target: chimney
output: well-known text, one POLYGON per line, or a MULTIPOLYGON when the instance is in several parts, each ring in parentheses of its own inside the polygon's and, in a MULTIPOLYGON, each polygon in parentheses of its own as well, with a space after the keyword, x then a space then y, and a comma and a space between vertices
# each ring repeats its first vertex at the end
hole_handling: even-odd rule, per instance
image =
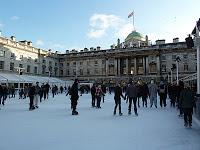
POLYGON ((84 51, 87 52, 89 50, 86 48, 84 48, 84 51))
POLYGON ((95 49, 92 47, 91 46, 90 51, 93 51, 95 49))
POLYGON ((97 46, 97 51, 99 51, 101 47, 99 46, 97 46))
POLYGON ((174 38, 173 41, 173 43, 178 43, 179 42, 179 38, 174 38))
POLYGON ((114 47, 115 46, 111 45, 110 48, 113 49, 114 47))
POLYGON ((69 54, 69 50, 66 50, 66 54, 69 54))
POLYGON ((162 40, 156 40, 156 45, 160 45, 165 44, 165 40, 164 39, 162 40))
POLYGON ((26 45, 27 45, 27 41, 25 39, 24 41, 20 41, 20 43, 22 43, 26 45))
POLYGON ((32 42, 30 40, 27 44, 30 46, 32 46, 32 42))
POLYGON ((11 36, 11 40, 14 41, 16 41, 16 37, 15 36, 11 36))

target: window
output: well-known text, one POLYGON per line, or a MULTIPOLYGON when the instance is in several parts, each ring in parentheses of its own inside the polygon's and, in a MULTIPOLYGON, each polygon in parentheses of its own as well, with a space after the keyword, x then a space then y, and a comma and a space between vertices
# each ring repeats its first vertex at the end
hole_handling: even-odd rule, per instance
POLYGON ((63 63, 60 63, 60 66, 63 67, 63 63))
POLYGON ((55 66, 57 66, 57 63, 55 63, 55 66))
POLYGON ((56 67, 54 68, 55 76, 57 76, 58 72, 58 68, 56 67))
POLYGON ((46 74, 46 66, 43 65, 42 68, 42 74, 46 74))
POLYGON ((102 60, 102 64, 105 64, 105 60, 102 60))
MULTIPOLYGON (((157 72, 157 68, 155 67, 157 67, 156 63, 150 63, 149 65, 149 69, 150 73, 156 73, 157 72)), ((162 67, 163 67, 163 66, 162 65, 162 67)))
POLYGON ((188 71, 188 64, 184 64, 184 71, 188 71))
POLYGON ((23 64, 19 64, 19 68, 23 68, 23 64))
POLYGON ((27 73, 30 73, 30 65, 27 65, 27 73))
POLYGON ((4 69, 4 61, 0 61, 0 69, 4 69))
POLYGON ((0 51, 0 57, 5 57, 5 51, 1 50, 0 51))
POLYGON ((80 75, 83 75, 83 69, 80 69, 80 75))
POLYGON ((73 62, 73 65, 76 66, 76 62, 73 62))
POLYGON ((172 55, 172 60, 176 61, 176 57, 178 57, 176 55, 172 55))
POLYGON ((42 59, 44 60, 41 62, 46 63, 46 60, 42 59))
POLYGON ((69 63, 67 63, 66 66, 69 66, 69 63))
POLYGON ((23 55, 20 55, 20 59, 23 60, 23 55))
POLYGON ((76 69, 73 69, 73 75, 76 75, 76 69))
POLYGON ((162 64, 164 65, 161 66, 162 72, 166 72, 166 65, 162 64))
POLYGON ((60 70, 60 76, 63 76, 63 70, 60 70))
POLYGON ((90 75, 90 71, 91 70, 87 69, 87 75, 90 75))
POLYGON ((96 61, 94 61, 95 65, 98 65, 98 61, 94 60, 96 61))
POLYGON ((49 66, 51 66, 52 65, 52 61, 49 61, 49 66))
POLYGON ((70 75, 70 72, 68 68, 66 71, 66 75, 70 75))
POLYGON ((38 59, 35 59, 34 62, 37 63, 38 61, 38 59))
MULTIPOLYGON (((142 58, 138 58, 138 63, 142 64, 143 63, 143 59, 142 58)), ((151 58, 151 60, 152 60, 152 59, 151 58)))
POLYGON ((80 65, 83 65, 83 62, 80 62, 80 65))
POLYGON ((31 57, 27 57, 29 58, 26 60, 31 61, 31 57))
POLYGON ((12 62, 10 62, 10 70, 13 71, 14 71, 14 63, 12 62))
POLYGON ((188 55, 186 54, 184 54, 183 57, 184 59, 188 59, 188 55))
POLYGON ((37 67, 35 65, 34 69, 34 73, 37 74, 37 67))
POLYGON ((99 74, 99 73, 98 69, 95 69, 94 72, 95 75, 99 74))
POLYGON ((196 61, 197 58, 197 54, 194 54, 194 58, 196 61))
POLYGON ((166 56, 162 55, 161 58, 162 61, 166 61, 166 56))
POLYGON ((13 53, 11 53, 11 58, 14 58, 15 56, 15 54, 13 53))

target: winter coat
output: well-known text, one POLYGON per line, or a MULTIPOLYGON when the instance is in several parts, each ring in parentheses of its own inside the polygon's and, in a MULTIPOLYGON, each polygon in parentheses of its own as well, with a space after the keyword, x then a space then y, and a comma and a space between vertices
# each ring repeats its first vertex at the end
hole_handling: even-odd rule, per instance
POLYGON ((138 94, 138 90, 136 86, 137 85, 130 84, 128 88, 127 89, 126 95, 129 97, 134 98, 136 98, 138 94))
POLYGON ((156 84, 152 83, 148 85, 150 86, 148 87, 149 89, 149 93, 150 97, 152 97, 157 96, 157 92, 158 88, 156 84))
POLYGON ((28 97, 33 96, 35 95, 35 86, 31 86, 29 89, 28 95, 30 96, 28 97))
POLYGON ((74 83, 71 88, 70 90, 71 100, 73 101, 77 101, 79 97, 78 92, 78 83, 74 83))
POLYGON ((95 96, 96 91, 96 87, 94 86, 92 86, 91 91, 91 95, 94 96, 95 96))
POLYGON ((114 90, 115 95, 114 96, 115 101, 116 100, 120 100, 122 95, 123 98, 124 96, 122 94, 122 90, 120 86, 116 86, 114 90))
POLYGON ((96 90, 95 95, 97 96, 95 97, 100 97, 104 96, 104 94, 101 88, 97 87, 96 90))
POLYGON ((36 85, 35 90, 35 94, 37 94, 35 95, 40 94, 40 90, 41 90, 39 85, 36 85))
POLYGON ((147 84, 143 84, 141 87, 141 96, 146 97, 149 95, 149 90, 147 84))
POLYGON ((180 96, 180 103, 183 109, 184 108, 193 108, 195 104, 194 95, 192 91, 188 89, 185 89, 181 91, 180 96))

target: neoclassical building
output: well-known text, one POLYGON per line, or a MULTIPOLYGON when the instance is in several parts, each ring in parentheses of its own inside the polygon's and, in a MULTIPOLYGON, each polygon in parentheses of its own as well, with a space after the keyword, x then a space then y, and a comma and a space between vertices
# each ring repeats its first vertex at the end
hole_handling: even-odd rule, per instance
POLYGON ((163 78, 170 81, 171 77, 176 81, 176 69, 173 68, 172 75, 169 75, 171 69, 176 63, 177 56, 179 56, 181 60, 179 63, 179 78, 195 73, 196 73, 196 49, 188 49, 185 42, 179 42, 178 38, 173 39, 173 43, 165 43, 165 40, 157 40, 155 45, 150 44, 147 36, 143 37, 139 32, 134 31, 128 35, 124 42, 121 43, 119 38, 115 47, 112 45, 110 49, 105 49, 101 50, 100 45, 96 48, 86 48, 79 51, 75 50, 69 51, 68 49, 64 55, 57 52, 53 52, 50 50, 45 50, 38 48, 32 46, 32 42, 28 41, 17 41, 13 35, 11 38, 0 37, 0 70, 4 72, 14 72, 18 73, 18 68, 23 68, 23 74, 40 75, 45 76, 49 75, 62 78, 62 79, 69 80, 76 78, 86 81, 98 81, 113 82, 121 80, 125 81, 130 78, 134 78, 136 79, 141 78, 145 80, 152 78, 159 80, 163 78))

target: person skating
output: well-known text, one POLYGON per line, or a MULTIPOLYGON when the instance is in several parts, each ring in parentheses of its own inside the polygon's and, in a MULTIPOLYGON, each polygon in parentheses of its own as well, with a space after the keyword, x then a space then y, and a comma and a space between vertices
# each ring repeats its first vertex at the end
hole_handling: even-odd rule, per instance
POLYGON ((34 103, 34 107, 37 108, 38 108, 38 102, 40 94, 40 91, 41 89, 39 85, 39 82, 36 82, 35 90, 34 103))
POLYGON ((195 104, 194 95, 190 88, 188 84, 183 85, 186 87, 181 91, 180 96, 180 104, 183 110, 184 116, 184 126, 187 127, 189 126, 190 128, 192 125, 192 119, 193 107, 195 107, 195 104))
POLYGON ((149 94, 149 92, 147 84, 144 82, 143 81, 141 88, 142 102, 143 100, 143 108, 145 104, 146 108, 147 106, 147 98, 149 94))
POLYGON ((126 93, 129 99, 129 105, 128 112, 129 116, 131 113, 132 101, 134 105, 134 111, 136 116, 138 116, 137 109, 137 104, 136 106, 137 100, 138 90, 136 86, 136 83, 133 84, 133 81, 130 81, 130 84, 128 88, 127 87, 127 92, 126 93))
POLYGON ((160 105, 162 108, 163 104, 165 108, 166 106, 166 102, 167 94, 167 90, 166 86, 163 81, 161 81, 159 86, 158 93, 160 97, 160 105))
POLYGON ((99 86, 96 88, 96 93, 95 93, 97 100, 97 108, 101 108, 100 104, 101 106, 101 98, 104 94, 101 88, 101 85, 97 85, 99 86))
POLYGON ((121 90, 120 84, 117 84, 114 90, 114 98, 115 102, 114 113, 112 114, 116 115, 116 110, 118 105, 119 107, 119 114, 120 116, 124 114, 121 112, 121 98, 122 96, 125 100, 125 98, 122 93, 122 88, 121 90))
POLYGON ((149 91, 150 103, 151 107, 150 105, 151 108, 153 106, 153 102, 155 106, 157 109, 157 92, 158 88, 156 84, 155 85, 154 80, 151 80, 151 84, 150 82, 148 89, 149 87, 149 91))
POLYGON ((29 110, 34 110, 35 108, 33 103, 34 103, 35 87, 35 86, 30 85, 28 94, 29 96, 30 101, 29 106, 29 110))
POLYGON ((70 90, 71 100, 72 115, 78 115, 78 114, 77 110, 76 112, 77 102, 79 98, 78 91, 78 79, 75 79, 75 80, 70 90))
POLYGON ((92 103, 92 107, 95 107, 95 99, 96 99, 95 95, 96 91, 96 87, 94 83, 91 89, 92 103))

